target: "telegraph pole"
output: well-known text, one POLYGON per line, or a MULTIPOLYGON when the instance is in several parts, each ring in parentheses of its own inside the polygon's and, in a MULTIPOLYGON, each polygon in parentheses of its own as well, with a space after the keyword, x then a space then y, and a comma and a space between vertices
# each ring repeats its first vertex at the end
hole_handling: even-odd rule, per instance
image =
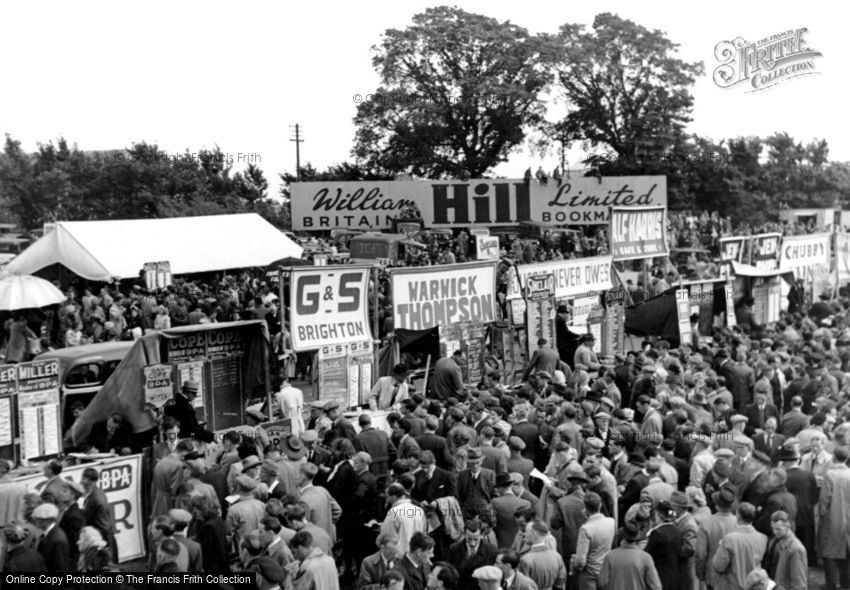
POLYGON ((290 126, 290 130, 293 135, 289 140, 296 143, 296 181, 300 181, 300 145, 304 140, 301 134, 302 129, 299 124, 295 124, 290 126))

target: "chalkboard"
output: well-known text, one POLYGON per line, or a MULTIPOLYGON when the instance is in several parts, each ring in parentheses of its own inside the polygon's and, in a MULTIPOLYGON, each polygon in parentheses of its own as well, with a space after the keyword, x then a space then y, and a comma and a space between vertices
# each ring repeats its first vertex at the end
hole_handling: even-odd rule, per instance
POLYGON ((346 356, 338 356, 334 357, 329 357, 319 358, 319 388, 321 401, 329 401, 334 400, 339 402, 341 408, 347 408, 349 400, 348 391, 348 364, 346 356))
POLYGON ((555 344, 555 323, 554 280, 553 275, 550 274, 538 277, 529 277, 528 282, 526 319, 528 356, 531 357, 536 349, 538 340, 546 339, 550 345, 555 344))
POLYGON ((483 376, 483 362, 485 350, 485 332, 483 324, 466 324, 463 326, 464 338, 464 345, 467 364, 467 380, 469 383, 476 384, 480 382, 483 376))
POLYGON ((210 381, 212 411, 210 415, 212 426, 210 430, 217 431, 241 425, 244 421, 243 416, 243 405, 241 381, 242 371, 240 356, 229 356, 210 360, 208 372, 210 381))

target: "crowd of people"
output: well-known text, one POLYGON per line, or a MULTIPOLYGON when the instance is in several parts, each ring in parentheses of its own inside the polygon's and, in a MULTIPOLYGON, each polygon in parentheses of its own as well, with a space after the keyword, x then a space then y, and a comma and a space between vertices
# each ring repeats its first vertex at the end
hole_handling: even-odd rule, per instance
MULTIPOLYGON (((154 448, 147 570, 161 572, 252 572, 260 588, 390 590, 458 589, 666 589, 800 590, 808 588, 810 567, 823 566, 827 590, 850 587, 850 316, 845 302, 835 306, 830 328, 799 314, 787 315, 757 338, 726 329, 697 349, 654 341, 603 364, 593 352, 592 335, 583 336, 575 347, 541 341, 518 383, 491 366, 475 390, 464 388, 455 355, 437 360, 430 396, 411 392, 403 364, 376 383, 370 407, 388 412, 389 433, 373 425, 369 412, 349 420, 335 402, 312 402, 307 421, 277 443, 262 434, 266 416, 254 410, 251 436, 228 433, 221 442, 199 438, 193 412, 167 411, 162 442, 154 448)), ((4 537, 3 571, 115 571, 115 519, 104 506, 97 469, 86 470, 82 487, 62 477, 62 463, 51 461, 35 494, 8 480, 8 464, 0 466, 0 508, 4 537)), ((286 382, 270 412, 281 412, 304 397, 286 382)), ((196 388, 186 383, 174 405, 189 407, 196 388)))

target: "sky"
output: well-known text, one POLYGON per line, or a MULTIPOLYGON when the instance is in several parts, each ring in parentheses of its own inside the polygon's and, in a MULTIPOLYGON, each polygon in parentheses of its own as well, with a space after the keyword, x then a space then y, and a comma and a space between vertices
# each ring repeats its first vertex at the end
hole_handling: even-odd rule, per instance
MULTIPOLYGON (((350 159, 354 133, 355 94, 367 95, 379 85, 371 63, 372 51, 386 29, 407 27, 413 15, 440 2, 419 1, 304 2, 155 0, 142 3, 80 1, 68 2, 9 2, 0 4, 0 119, 0 131, 20 140, 27 151, 62 136, 85 150, 116 150, 140 141, 155 143, 165 152, 177 154, 218 145, 238 168, 251 161, 261 166, 276 192, 279 173, 295 170, 295 147, 290 126, 302 125, 301 161, 321 168, 350 159)), ((555 33, 564 22, 591 25, 596 14, 609 11, 651 29, 659 29, 680 46, 681 59, 704 62, 706 74, 692 87, 695 102, 689 131, 716 139, 746 135, 766 136, 784 130, 798 140, 827 139, 831 160, 850 161, 850 135, 846 121, 848 75, 841 69, 849 64, 846 22, 839 3, 774 1, 753 3, 722 1, 698 3, 655 1, 598 0, 592 3, 510 2, 489 0, 455 2, 462 9, 515 23, 533 32, 555 33), (804 26, 807 46, 824 54, 815 61, 817 74, 787 81, 769 90, 747 94, 744 88, 719 89, 711 79, 718 62, 713 53, 718 42, 741 37, 751 42, 804 26)), ((555 152, 541 158, 524 147, 493 172, 519 178, 528 166, 551 171, 559 161, 555 152)), ((584 153, 578 146, 570 152, 570 168, 577 169, 584 153)))

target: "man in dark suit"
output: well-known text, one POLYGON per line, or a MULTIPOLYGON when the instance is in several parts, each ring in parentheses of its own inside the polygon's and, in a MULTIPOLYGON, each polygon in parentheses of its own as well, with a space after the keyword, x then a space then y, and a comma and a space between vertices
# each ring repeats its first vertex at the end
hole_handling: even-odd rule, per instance
POLYGON ((751 366, 746 364, 746 353, 742 350, 737 350, 735 362, 729 360, 721 364, 719 374, 725 378, 725 385, 732 394, 735 408, 739 409, 744 407, 752 402, 752 394, 755 383, 755 373, 751 366))
POLYGON ((569 313, 568 308, 566 304, 559 304, 556 317, 556 342, 559 358, 574 370, 574 360, 575 352, 578 346, 580 335, 572 332, 568 327, 569 313))
POLYGON ((462 355, 462 351, 454 351, 450 357, 441 358, 435 363, 431 383, 432 394, 437 398, 445 401, 452 397, 462 400, 467 397, 464 389, 463 382, 462 371, 460 365, 462 355))
POLYGON ((83 510, 87 524, 96 528, 107 543, 113 560, 117 561, 117 547, 115 539, 115 525, 113 509, 104 492, 98 486, 100 476, 98 471, 93 468, 87 468, 82 472, 81 482, 85 492, 83 510))
POLYGON ((531 508, 531 502, 518 498, 512 490, 513 482, 511 475, 507 473, 501 473, 496 476, 496 488, 498 496, 492 500, 492 504, 495 515, 495 530, 498 547, 510 547, 518 532, 518 525, 514 514, 519 508, 531 508))
POLYGON ((79 552, 77 545, 81 530, 87 524, 85 515, 77 503, 78 499, 85 494, 84 487, 68 478, 66 480, 68 487, 55 500, 60 513, 57 526, 64 531, 69 543, 71 563, 75 565, 79 552))
POLYGON ((442 469, 449 469, 451 464, 451 456, 448 450, 446 438, 435 434, 440 425, 439 418, 433 415, 428 415, 425 420, 426 429, 424 434, 414 438, 422 451, 431 451, 434 455, 436 459, 436 466, 442 469))
POLYGON ((396 448, 385 431, 373 428, 370 415, 364 413, 359 416, 358 421, 361 430, 354 438, 354 446, 356 450, 368 453, 373 458, 370 467, 371 472, 377 476, 385 475, 396 458, 396 448))
POLYGON ((748 418, 744 433, 748 436, 753 437, 757 430, 764 430, 765 421, 769 418, 774 418, 778 421, 780 416, 777 408, 773 405, 767 403, 768 399, 768 392, 763 388, 768 385, 763 380, 756 388, 755 395, 755 403, 748 405, 743 409, 742 414, 748 418))
POLYGON ((120 413, 115 413, 105 420, 94 423, 88 438, 88 445, 99 452, 107 453, 112 452, 123 455, 130 453, 132 431, 129 425, 120 413))
POLYGON ((641 492, 649 483, 649 476, 645 470, 646 460, 642 454, 638 453, 632 453, 629 457, 629 464, 634 467, 632 474, 628 482, 627 482, 618 507, 619 513, 619 522, 625 522, 625 516, 629 507, 640 501, 640 496, 641 492))
POLYGON ((801 396, 793 396, 790 400, 790 410, 784 414, 780 423, 780 433, 787 438, 796 436, 802 430, 809 427, 810 418, 802 412, 803 400, 801 396))
POLYGON ((460 577, 459 582, 459 588, 472 588, 476 585, 472 575, 477 568, 495 564, 497 548, 483 539, 480 523, 477 519, 466 521, 464 538, 450 546, 447 560, 457 568, 460 577))
POLYGON ((421 451, 419 459, 421 469, 415 473, 415 482, 411 496, 415 500, 421 502, 432 502, 439 498, 455 495, 457 490, 455 476, 450 472, 436 466, 436 461, 432 451, 421 451))
POLYGON ((362 561, 360 570, 354 590, 380 590, 380 583, 385 573, 393 569, 401 556, 398 553, 398 536, 393 533, 384 533, 379 535, 376 542, 380 551, 365 557, 362 561))
POLYGON ((431 567, 430 562, 434 552, 434 540, 423 532, 415 532, 410 540, 408 552, 397 561, 392 569, 403 576, 405 582, 404 586, 405 590, 425 590, 427 585, 431 567))
POLYGON ((495 485, 495 472, 482 467, 483 455, 478 448, 472 448, 468 450, 467 469, 458 474, 457 487, 457 496, 465 519, 471 519, 477 514, 488 513, 490 509, 490 503, 494 495, 495 485))
POLYGON ((752 437, 755 450, 760 451, 775 460, 777 455, 782 449, 785 437, 776 432, 777 428, 778 418, 774 417, 770 417, 765 420, 763 427, 763 432, 756 434, 752 437))
POLYGON ((180 438, 188 438, 194 435, 198 428, 197 416, 195 409, 192 405, 199 392, 199 384, 193 380, 188 380, 183 383, 181 392, 175 393, 172 404, 165 407, 163 415, 172 417, 180 424, 180 438))
POLYGON ((580 469, 569 474, 568 481, 571 486, 569 493, 560 498, 557 503, 558 509, 552 519, 552 529, 561 529, 561 553, 565 563, 569 563, 576 551, 579 529, 588 520, 584 504, 585 490, 589 480, 583 470, 580 469))
POLYGON ((35 525, 45 532, 37 546, 37 550, 44 561, 47 573, 74 571, 70 558, 70 547, 66 534, 57 524, 59 513, 58 509, 54 504, 44 503, 35 508, 32 514, 32 519, 35 525))
POLYGON ((538 346, 538 350, 535 350, 522 375, 522 380, 526 382, 533 371, 546 372, 551 376, 559 368, 560 359, 558 352, 548 345, 547 339, 542 338, 537 341, 538 346))
POLYGON ((517 419, 511 430, 511 436, 515 436, 521 439, 525 444, 525 448, 521 451, 522 456, 533 461, 536 465, 539 458, 539 447, 540 431, 538 425, 528 421, 529 406, 526 404, 518 404, 514 409, 514 413, 517 419))
POLYGON ((782 448, 776 457, 787 473, 786 489, 796 498, 797 508, 795 523, 795 534, 803 544, 806 549, 809 564, 812 568, 817 566, 817 562, 814 507, 819 497, 817 482, 813 473, 809 471, 801 469, 799 452, 792 448, 782 448))
MULTIPOLYGON (((164 418, 162 427, 165 438, 166 439, 153 445, 152 455, 154 463, 170 455, 176 451, 176 447, 179 442, 180 426, 178 422, 172 417, 164 418)), ((232 433, 239 437, 238 433, 232 433)))

